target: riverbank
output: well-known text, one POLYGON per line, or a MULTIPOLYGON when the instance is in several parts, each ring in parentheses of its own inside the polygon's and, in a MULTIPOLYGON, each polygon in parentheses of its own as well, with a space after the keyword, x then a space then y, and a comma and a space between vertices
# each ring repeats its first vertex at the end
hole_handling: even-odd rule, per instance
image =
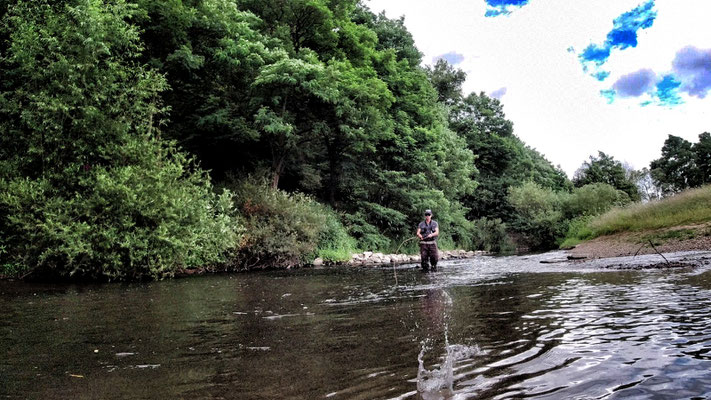
MULTIPOLYGON (((329 262, 317 257, 312 263, 312 267, 335 266, 372 266, 388 264, 397 264, 420 263, 420 255, 394 254, 388 254, 368 251, 364 252, 352 254, 350 260, 339 262, 329 262)), ((482 251, 450 250, 439 250, 439 260, 462 259, 471 258, 476 256, 487 255, 490 253, 482 251)))
POLYGON ((594 239, 580 243, 574 248, 570 250, 571 256, 591 259, 617 257, 645 254, 666 253, 697 250, 704 251, 711 250, 711 223, 636 232, 625 232, 598 237, 594 239))

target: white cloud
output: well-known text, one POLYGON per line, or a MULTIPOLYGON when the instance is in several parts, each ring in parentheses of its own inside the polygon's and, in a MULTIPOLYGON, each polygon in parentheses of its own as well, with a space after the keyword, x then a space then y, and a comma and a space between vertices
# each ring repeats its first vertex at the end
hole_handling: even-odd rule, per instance
POLYGON ((453 51, 465 57, 457 66, 468 74, 464 90, 490 93, 502 87, 508 88, 502 100, 507 117, 513 121, 515 134, 542 153, 554 164, 560 164, 570 177, 588 156, 601 150, 638 168, 646 167, 651 160, 659 157, 662 144, 669 133, 695 141, 699 133, 711 130, 708 111, 710 96, 705 99, 684 97, 685 103, 675 107, 639 106, 640 98, 620 99, 609 105, 599 90, 608 89, 622 76, 647 68, 660 75, 672 70, 671 63, 677 51, 689 44, 701 49, 711 48, 711 25, 705 20, 711 9, 711 3, 705 0, 688 0, 683 3, 656 0, 657 17, 652 28, 639 31, 639 46, 614 52, 603 67, 612 74, 602 83, 584 72, 576 54, 591 43, 601 43, 612 28, 614 18, 642 3, 638 0, 599 0, 588 2, 572 2, 568 0, 535 0, 505 17, 485 18, 485 0, 448 0, 433 2, 422 0, 371 0, 367 4, 375 12, 385 11, 389 18, 405 15, 405 22, 425 60, 453 51), (571 45, 577 53, 566 51, 571 45))

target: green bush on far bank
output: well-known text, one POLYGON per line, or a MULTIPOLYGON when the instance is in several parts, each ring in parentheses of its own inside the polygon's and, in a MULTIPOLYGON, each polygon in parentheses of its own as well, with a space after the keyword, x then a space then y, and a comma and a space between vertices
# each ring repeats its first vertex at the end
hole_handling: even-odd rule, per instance
POLYGON ((630 200, 627 194, 614 188, 610 185, 602 183, 593 183, 575 189, 570 193, 563 191, 557 192, 530 182, 521 186, 511 188, 508 198, 516 213, 512 226, 515 231, 521 233, 527 245, 533 249, 538 250, 554 248, 560 245, 567 246, 575 244, 570 238, 580 236, 580 240, 587 235, 585 228, 588 218, 609 210, 613 207, 629 204, 630 200))
POLYGON ((328 262, 340 262, 350 260, 352 254, 357 252, 357 243, 355 239, 350 236, 335 212, 325 205, 316 204, 315 209, 320 209, 325 218, 325 223, 318 239, 317 248, 317 256, 328 262))
POLYGON ((497 253, 512 253, 515 249, 515 245, 511 240, 507 232, 506 224, 499 219, 492 219, 482 218, 473 222, 475 235, 474 238, 474 247, 470 250, 480 250, 497 253))
POLYGON ((258 268, 279 268, 299 266, 308 263, 318 256, 327 261, 343 261, 349 259, 355 250, 356 242, 346 231, 335 212, 305 195, 298 193, 291 194, 271 187, 264 180, 249 178, 241 182, 232 184, 230 188, 234 191, 234 202, 244 224, 245 232, 231 261, 229 268, 243 270, 258 268))
POLYGON ((566 237, 562 241, 560 245, 561 248, 568 248, 576 245, 585 240, 592 238, 592 232, 589 226, 589 224, 593 217, 591 216, 583 216, 572 219, 569 223, 566 237))

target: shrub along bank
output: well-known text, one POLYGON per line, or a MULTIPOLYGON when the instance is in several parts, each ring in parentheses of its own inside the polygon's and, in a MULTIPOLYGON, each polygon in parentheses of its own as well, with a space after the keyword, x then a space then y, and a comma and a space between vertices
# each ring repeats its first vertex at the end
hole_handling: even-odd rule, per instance
POLYGON ((287 267, 303 265, 318 257, 332 262, 348 260, 355 251, 355 240, 349 236, 334 211, 302 194, 292 194, 272 188, 265 182, 253 179, 249 179, 232 187, 235 193, 234 202, 240 215, 244 230, 241 238, 233 256, 229 261, 229 269, 243 270, 256 268, 287 267))
POLYGON ((535 250, 548 249, 558 247, 571 230, 576 231, 590 218, 617 206, 621 206, 630 203, 629 196, 624 192, 604 183, 596 183, 573 189, 572 192, 561 191, 557 192, 531 182, 521 186, 511 188, 509 192, 509 200, 515 210, 514 217, 511 227, 523 236, 523 242, 535 250))

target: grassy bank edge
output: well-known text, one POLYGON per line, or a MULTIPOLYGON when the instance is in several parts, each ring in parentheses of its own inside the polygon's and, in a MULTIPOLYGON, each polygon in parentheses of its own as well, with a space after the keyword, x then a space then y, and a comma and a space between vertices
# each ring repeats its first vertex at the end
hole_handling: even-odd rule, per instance
POLYGON ((559 247, 567 248, 595 238, 623 233, 634 233, 646 240, 653 239, 662 240, 675 239, 682 240, 702 235, 711 235, 711 229, 707 226, 711 221, 711 184, 699 188, 687 190, 678 194, 659 200, 646 203, 635 203, 623 208, 616 208, 598 217, 593 218, 578 226, 572 227, 559 247))

